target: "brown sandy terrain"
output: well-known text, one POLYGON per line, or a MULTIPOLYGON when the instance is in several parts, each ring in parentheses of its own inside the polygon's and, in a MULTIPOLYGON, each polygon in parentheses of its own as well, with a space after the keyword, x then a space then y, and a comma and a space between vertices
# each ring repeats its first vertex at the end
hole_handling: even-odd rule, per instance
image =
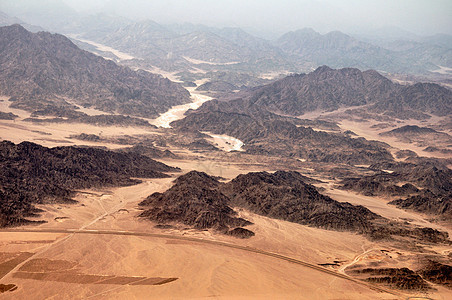
MULTIPOLYGON (((434 153, 425 151, 424 150, 425 147, 420 147, 413 143, 408 143, 401 141, 395 137, 384 136, 380 135, 380 134, 396 127, 382 128, 371 128, 380 123, 375 121, 365 122, 360 122, 352 121, 344 119, 339 124, 342 129, 346 130, 350 130, 359 136, 363 137, 370 140, 375 140, 387 143, 393 147, 399 149, 410 150, 416 152, 420 156, 430 157, 447 158, 451 158, 452 155, 435 152, 434 153)), ((410 120, 409 121, 398 123, 397 128, 405 125, 415 125, 429 127, 428 123, 426 124, 420 121, 410 120)), ((439 117, 436 117, 435 120, 430 120, 431 124, 437 124, 439 117)), ((445 132, 450 133, 449 130, 445 132)))
MULTIPOLYGON (((407 125, 416 125, 422 127, 430 127, 436 129, 440 126, 440 130, 448 134, 452 134, 452 129, 447 127, 443 128, 442 124, 447 124, 450 120, 450 116, 441 117, 432 115, 431 114, 429 120, 416 120, 412 119, 404 120, 396 120, 384 122, 373 120, 354 119, 351 115, 344 115, 345 110, 346 112, 350 108, 344 107, 330 112, 316 111, 306 113, 298 117, 302 119, 317 119, 333 121, 337 121, 342 130, 345 131, 349 130, 356 134, 359 137, 363 137, 366 139, 380 141, 388 144, 393 147, 392 152, 395 152, 401 149, 406 150, 412 150, 420 156, 444 158, 451 158, 451 155, 437 152, 430 152, 424 151, 425 146, 419 146, 414 143, 405 142, 395 137, 385 136, 380 134, 395 128, 407 125)), ((367 106, 362 106, 359 108, 364 108, 367 106)))
MULTIPOLYGON (((171 186, 173 178, 145 180, 139 185, 120 188, 80 191, 76 198, 80 203, 73 205, 40 205, 45 211, 40 218, 48 222, 38 226, 24 226, 19 229, 40 230, 44 232, 13 232, 3 231, 0 235, 0 254, 1 288, 10 290, 1 294, 4 299, 42 299, 47 298, 70 299, 98 299, 189 298, 248 299, 253 298, 288 299, 395 299, 409 297, 397 291, 386 293, 346 278, 347 268, 358 263, 366 265, 381 261, 401 266, 413 263, 415 254, 406 249, 395 248, 384 242, 371 242, 362 236, 350 233, 329 231, 263 217, 240 210, 241 215, 255 224, 248 227, 257 234, 249 240, 240 240, 210 231, 199 231, 180 225, 166 229, 156 229, 154 223, 136 218, 141 211, 137 204, 153 192, 163 192, 171 186), (394 259, 387 261, 381 249, 390 251, 394 259), (69 231, 53 232, 51 231, 52 230, 86 230, 85 234, 69 231), (204 240, 231 244, 235 247, 203 242, 204 240), (94 230, 110 230, 108 234, 98 234, 94 230), (132 232, 155 235, 128 235, 132 232), (199 240, 178 239, 178 237, 194 238, 199 240), (407 264, 402 260, 409 257, 407 264)), ((102 127, 80 124, 35 124, 21 121, 27 115, 22 111, 12 111, 21 117, 14 121, 0 121, 0 137, 16 143, 27 140, 50 146, 56 146, 68 143, 116 148, 125 146, 108 143, 99 143, 69 139, 69 135, 88 133, 106 136, 160 134, 152 129, 133 127, 102 127)), ((183 172, 196 170, 227 179, 252 171, 274 171, 278 166, 258 157, 240 156, 217 156, 207 153, 196 153, 183 149, 170 149, 181 157, 160 159, 165 163, 180 167, 183 172)), ((450 229, 426 221, 424 216, 388 206, 385 199, 362 196, 335 189, 325 183, 327 194, 336 200, 360 204, 388 218, 408 220, 413 223, 450 231, 450 229)), ((370 126, 345 121, 342 126, 366 137, 378 137, 378 132, 366 131, 370 126)), ((447 299, 451 291, 436 285, 428 296, 435 299, 447 299)), ((451 251, 450 246, 432 246, 426 250, 447 255, 451 251)), ((422 293, 414 293, 409 296, 426 296, 422 293)))
MULTIPOLYGON (((366 249, 385 247, 354 234, 323 230, 258 216, 242 211, 243 216, 255 223, 250 228, 256 232, 256 237, 246 241, 216 234, 210 231, 200 231, 179 227, 163 230, 154 229, 152 223, 133 217, 139 212, 136 204, 153 191, 163 191, 171 185, 171 179, 153 179, 131 187, 118 188, 107 191, 88 191, 76 197, 84 206, 43 206, 48 212, 43 216, 50 222, 39 226, 19 228, 35 230, 84 229, 92 234, 32 233, 2 233, 0 250, 8 253, 5 257, 24 256, 11 272, 1 279, 1 283, 18 285, 18 290, 4 294, 5 299, 30 298, 41 299, 58 295, 58 299, 71 298, 76 294, 81 298, 105 299, 176 298, 203 298, 215 296, 221 298, 245 298, 344 299, 398 299, 399 292, 395 291, 396 296, 375 291, 361 284, 283 260, 247 251, 201 242, 205 240, 229 243, 263 250, 308 262, 314 265, 338 261, 349 262, 366 249), (123 235, 129 232, 169 234, 167 238, 123 235), (171 236, 203 239, 199 242, 191 240, 173 240, 171 236), (114 234, 94 234, 96 230, 113 230, 114 234), (62 222, 55 221, 56 216, 69 218, 62 222), (172 278, 179 278, 170 282, 164 281, 172 278), (142 281, 133 281, 134 277, 142 281)), ((441 289, 437 299, 448 299, 441 296, 441 289)))

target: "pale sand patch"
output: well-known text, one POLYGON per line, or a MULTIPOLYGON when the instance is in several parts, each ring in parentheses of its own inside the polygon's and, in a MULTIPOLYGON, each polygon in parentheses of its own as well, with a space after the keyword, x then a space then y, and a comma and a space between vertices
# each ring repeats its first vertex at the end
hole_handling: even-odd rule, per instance
POLYGON ((366 287, 293 264, 267 257, 232 249, 194 243, 180 244, 167 244, 165 239, 116 236, 102 236, 76 235, 47 251, 41 258, 65 260, 79 262, 78 270, 86 274, 103 274, 113 276, 177 277, 176 281, 160 286, 114 286, 97 284, 63 283, 16 278, 12 278, 13 282, 20 287, 16 292, 5 295, 5 299, 42 299, 56 296, 60 299, 72 299, 76 296, 85 299, 91 297, 95 299, 121 299, 174 298, 178 299, 215 297, 234 298, 238 297, 253 298, 267 298, 326 299, 334 297, 350 299, 374 299, 378 296, 384 299, 392 299, 389 295, 378 293, 366 287))
POLYGON ((130 60, 135 58, 135 57, 129 54, 120 51, 105 45, 88 40, 78 37, 78 35, 70 34, 72 35, 68 35, 69 37, 80 41, 91 45, 95 47, 100 51, 105 52, 110 52, 120 59, 121 60, 130 60))
MULTIPOLYGON (((7 280, 21 287, 13 294, 6 294, 7 299, 19 298, 38 299, 58 296, 59 299, 71 299, 76 295, 81 298, 106 299, 181 298, 201 298, 214 297, 224 299, 232 298, 315 299, 394 299, 394 296, 376 292, 364 286, 314 270, 270 257, 237 249, 191 241, 170 242, 167 238, 141 237, 118 235, 90 235, 76 234, 42 252, 37 258, 73 261, 78 263, 78 272, 86 274, 101 274, 107 276, 130 276, 179 278, 175 281, 161 286, 111 286, 95 284, 60 283, 8 277, 7 280)), ((137 203, 153 192, 162 192, 171 186, 173 178, 160 179, 147 179, 141 184, 129 187, 90 191, 78 195, 76 199, 85 205, 66 205, 46 206, 47 212, 44 216, 50 223, 29 227, 55 229, 67 227, 72 221, 71 228, 102 229, 115 230, 119 233, 128 231, 167 233, 177 236, 186 236, 225 242, 256 248, 303 260, 314 264, 327 263, 337 260, 350 262, 365 249, 383 247, 356 234, 323 230, 263 217, 240 210, 240 215, 254 222, 248 228, 256 232, 256 236, 247 240, 241 240, 207 231, 175 229, 163 230, 153 229, 154 223, 133 217, 140 213, 137 203), (61 223, 53 221, 56 215, 70 217, 69 221, 61 223), (111 216, 105 223, 102 217, 111 216), (125 209, 131 213, 127 214, 120 213, 125 209)), ((7 245, 0 245, 0 252, 7 245)), ((26 244, 19 249, 26 251, 26 244)), ((41 235, 39 232, 28 235, 41 235)), ((235 169, 244 172, 251 171, 235 169)))
POLYGON ((224 135, 210 134, 212 133, 206 132, 202 132, 204 133, 210 136, 211 136, 211 142, 216 146, 224 151, 230 152, 231 151, 243 151, 242 147, 244 143, 238 139, 230 136, 224 135))
POLYGON ((290 72, 286 71, 282 70, 284 71, 277 71, 273 72, 263 73, 259 75, 259 78, 270 80, 274 79, 280 76, 286 76, 290 74, 290 72))
MULTIPOLYGON (((387 299, 392 299, 387 295, 378 293, 358 284, 287 262, 236 249, 231 249, 220 246, 187 241, 183 243, 167 243, 167 239, 144 237, 89 235, 75 235, 57 244, 40 254, 38 258, 73 261, 78 263, 77 271, 86 274, 99 274, 115 276, 173 277, 180 279, 162 286, 123 286, 117 287, 89 284, 57 283, 9 277, 8 280, 20 286, 20 290, 6 297, 18 298, 39 299, 57 296, 61 299, 69 299, 76 295, 82 298, 113 299, 127 298, 136 299, 151 297, 160 298, 190 298, 215 296, 224 298, 239 297, 250 298, 275 297, 304 299, 337 297, 351 299, 374 299, 377 295, 387 299)), ((257 232, 259 238, 244 241, 197 231, 174 232, 175 234, 190 235, 262 248, 300 258, 312 259, 314 263, 336 258, 353 258, 353 253, 360 250, 361 245, 365 240, 352 234, 331 232, 307 227, 287 222, 274 220, 242 212, 256 224, 249 228, 257 232)), ((170 179, 158 179, 149 181, 137 186, 113 189, 102 206, 95 203, 100 193, 84 194, 93 199, 84 201, 92 213, 88 218, 82 207, 77 206, 72 209, 58 209, 59 214, 67 213, 78 214, 82 224, 98 214, 116 210, 122 206, 132 210, 145 195, 154 191, 164 191, 170 184, 170 179)), ((116 214, 109 224, 100 222, 92 223, 94 229, 105 228, 139 229, 146 231, 161 232, 152 228, 153 223, 136 219, 122 214, 116 214)), ((44 224, 38 228, 61 228, 62 223, 44 224)))
POLYGON ((152 68, 145 69, 139 68, 135 68, 133 69, 138 70, 140 69, 151 73, 158 74, 174 82, 182 83, 182 81, 180 81, 178 76, 176 74, 180 72, 180 71, 169 72, 162 69, 158 67, 154 66, 152 66, 152 68))
MULTIPOLYGON (((391 129, 392 128, 378 129, 372 128, 370 127, 380 122, 373 121, 371 122, 357 122, 344 119, 338 124, 343 130, 350 130, 359 136, 364 138, 368 140, 375 140, 379 141, 384 142, 397 149, 412 150, 420 156, 431 157, 448 158, 452 157, 450 154, 444 154, 437 152, 426 152, 422 150, 426 147, 419 147, 412 143, 406 143, 402 142, 395 137, 384 136, 378 135, 391 129)), ((434 124, 438 122, 444 118, 438 117, 433 117, 427 124, 417 120, 407 120, 396 124, 398 128, 407 125, 416 125, 422 127, 429 127, 429 124, 434 124)))
POLYGON ((17 121, 0 120, 0 135, 1 139, 11 141, 15 143, 19 143, 25 141, 31 141, 48 147, 52 147, 64 145, 76 145, 105 146, 112 149, 125 147, 130 145, 121 145, 104 142, 100 143, 67 138, 71 135, 77 135, 82 133, 93 134, 100 136, 137 135, 153 134, 152 128, 136 127, 104 126, 101 127, 87 124, 73 123, 75 124, 55 123, 46 123, 48 124, 17 121))
POLYGON ((439 69, 431 71, 431 72, 440 73, 438 74, 448 75, 452 74, 452 68, 450 68, 443 66, 439 66, 439 69))
POLYGON ((11 98, 7 96, 0 96, 0 111, 7 113, 10 112, 20 117, 21 119, 30 117, 30 113, 24 110, 12 108, 9 106, 13 103, 9 100, 11 98))
POLYGON ((231 65, 238 64, 241 62, 226 62, 222 63, 216 62, 212 62, 195 59, 185 56, 183 56, 183 58, 193 64, 200 64, 217 65, 231 65))
POLYGON ((150 121, 150 123, 156 126, 166 128, 171 128, 170 123, 183 118, 186 111, 190 109, 197 109, 205 102, 212 100, 214 98, 201 94, 195 92, 194 88, 187 88, 190 92, 193 102, 185 104, 174 106, 166 112, 162 114, 156 119, 150 121))

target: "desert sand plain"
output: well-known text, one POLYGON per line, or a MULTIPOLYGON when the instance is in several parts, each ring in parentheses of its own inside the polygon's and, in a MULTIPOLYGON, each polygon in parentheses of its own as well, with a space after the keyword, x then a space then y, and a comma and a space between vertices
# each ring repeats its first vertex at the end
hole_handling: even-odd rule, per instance
MULTIPOLYGON (((142 299, 165 298, 177 299, 190 298, 237 299, 399 299, 452 299, 450 290, 436 285, 436 291, 412 293, 398 291, 357 280, 346 275, 346 268, 356 263, 369 264, 376 261, 409 267, 414 260, 414 254, 384 242, 372 242, 358 234, 324 230, 259 216, 242 210, 241 214, 254 223, 248 227, 256 233, 255 237, 243 240, 218 234, 209 230, 199 231, 176 224, 174 228, 158 229, 152 222, 136 217, 141 211, 137 204, 153 192, 162 192, 170 187, 179 173, 168 179, 143 179, 142 183, 134 186, 80 191, 75 198, 79 203, 71 205, 60 204, 39 206, 46 211, 37 219, 48 221, 39 225, 5 229, 0 234, 1 284, 14 284, 18 288, 0 295, 5 299, 142 299)), ((74 145, 104 146, 112 149, 129 146, 111 143, 82 141, 68 138, 71 134, 92 133, 104 136, 162 134, 159 130, 148 128, 124 127, 104 127, 82 124, 37 124, 23 121, 29 114, 23 111, 9 109, 7 98, 1 98, 2 111, 10 111, 20 116, 14 121, 0 120, 0 138, 14 142, 31 141, 47 146, 74 145)), ((217 157, 181 149, 171 149, 179 158, 166 158, 159 161, 182 168, 182 173, 197 169, 230 180, 239 174, 254 171, 275 171, 279 167, 257 159, 250 161, 220 161, 217 157)), ((368 197, 334 189, 334 185, 326 183, 322 185, 333 199, 364 205, 375 212, 389 218, 407 220, 411 222, 451 232, 451 228, 429 222, 425 216, 400 210, 386 204, 388 199, 368 197)), ((371 127, 344 120, 341 126, 367 138, 380 139, 378 132, 372 132, 371 127)), ((409 144, 397 144, 394 140, 386 139, 392 145, 417 152, 421 150, 409 144)), ((434 251, 447 254, 451 251, 450 246, 437 246, 434 251)), ((227 144, 223 144, 223 149, 228 151, 227 144)), ((179 111, 175 118, 182 117, 179 111)))

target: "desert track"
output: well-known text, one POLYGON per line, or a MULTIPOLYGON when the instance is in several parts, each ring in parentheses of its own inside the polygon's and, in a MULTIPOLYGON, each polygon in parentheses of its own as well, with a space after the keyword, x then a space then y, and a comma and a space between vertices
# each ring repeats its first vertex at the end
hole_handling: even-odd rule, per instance
POLYGON ((86 234, 109 235, 118 235, 144 237, 149 237, 171 239, 188 241, 213 245, 231 248, 259 254, 282 260, 309 268, 314 270, 350 281, 367 287, 378 292, 387 293, 398 297, 401 299, 408 299, 407 295, 400 292, 373 285, 350 277, 344 274, 333 271, 317 265, 275 253, 262 250, 255 248, 222 242, 190 237, 164 234, 142 232, 105 230, 75 229, 1 229, 0 232, 14 232, 37 233, 51 233, 74 234, 86 234))

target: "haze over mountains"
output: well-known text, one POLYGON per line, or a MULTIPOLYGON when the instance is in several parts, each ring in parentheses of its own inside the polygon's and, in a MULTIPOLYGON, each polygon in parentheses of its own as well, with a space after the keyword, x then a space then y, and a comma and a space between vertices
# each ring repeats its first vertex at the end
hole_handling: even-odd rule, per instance
POLYGON ((74 11, 60 1, 32 2, 23 9, 25 0, 4 5, 15 17, 0 13, 0 41, 0 273, 0 292, 6 299, 91 298, 234 298, 380 299, 411 298, 447 299, 452 285, 451 247, 452 221, 452 132, 451 47, 449 35, 422 36, 390 28, 361 37, 337 31, 322 34, 308 28, 288 32, 273 40, 262 39, 236 27, 219 28, 191 23, 168 24, 105 15, 91 15, 74 11))
MULTIPOLYGON (((362 70, 373 69, 392 73, 419 74, 426 76, 441 76, 431 72, 444 67, 452 69, 450 35, 439 35, 427 37, 402 37, 395 33, 397 39, 381 40, 372 37, 362 40, 338 31, 322 34, 308 28, 286 33, 274 41, 270 41, 256 37, 238 28, 217 28, 187 23, 171 25, 164 25, 148 20, 136 22, 122 18, 105 15, 85 15, 66 8, 62 13, 48 12, 49 16, 62 22, 46 22, 47 18, 39 17, 30 12, 23 16, 36 25, 40 25, 49 30, 72 35, 106 45, 132 55, 142 61, 128 62, 132 65, 147 68, 157 67, 170 71, 180 71, 198 68, 206 70, 227 70, 237 72, 256 73, 282 71, 297 72, 306 72, 324 64, 334 68, 355 67, 362 70)), ((3 23, 18 22, 3 15, 3 23)), ((79 45, 88 49, 92 46, 83 43, 79 45)), ((384 36, 391 36, 390 32, 384 36)))

